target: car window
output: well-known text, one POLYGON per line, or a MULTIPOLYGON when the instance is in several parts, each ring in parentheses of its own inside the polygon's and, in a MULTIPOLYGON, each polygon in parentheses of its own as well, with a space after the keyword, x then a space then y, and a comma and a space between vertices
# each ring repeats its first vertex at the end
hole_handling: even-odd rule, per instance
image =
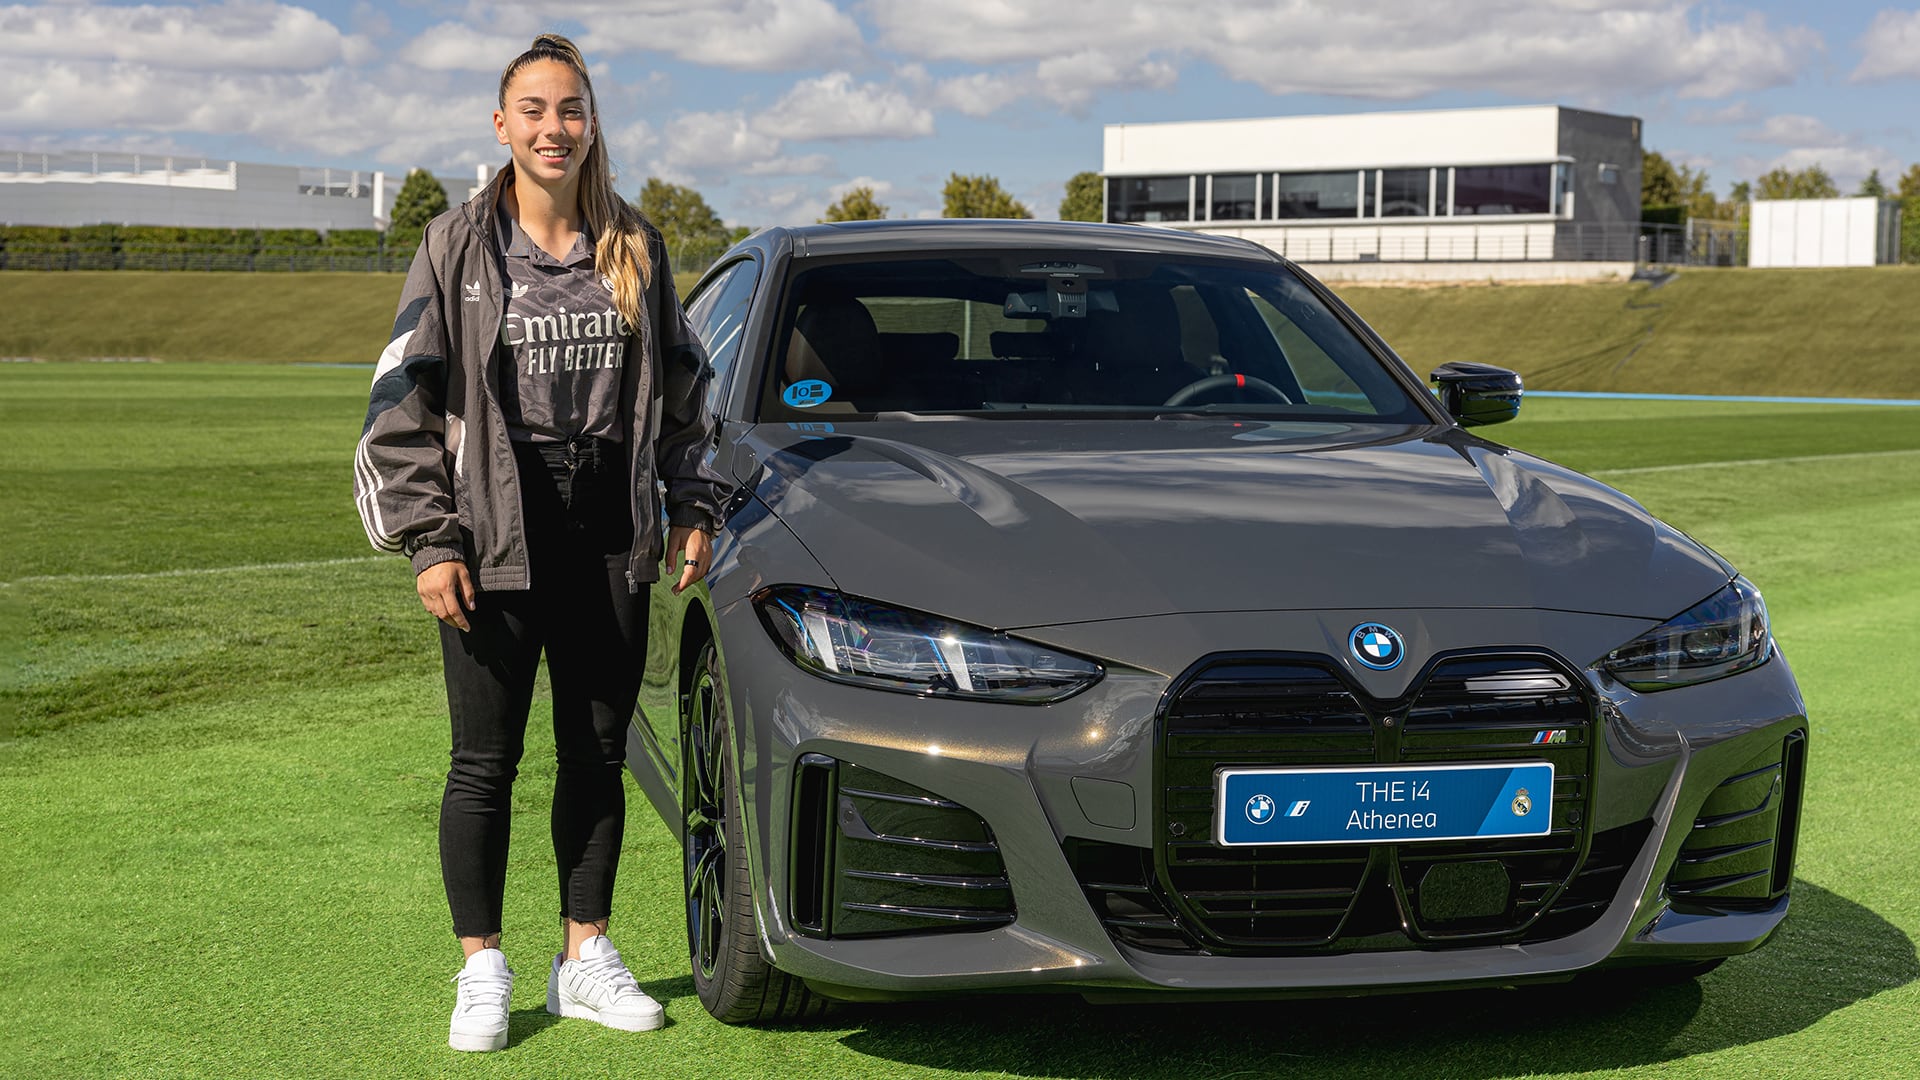
POLYGON ((1366 410, 1371 403, 1356 381, 1291 319, 1265 297, 1250 291, 1245 296, 1274 338, 1296 382, 1309 402, 1366 410))
POLYGON ((795 276, 761 395, 760 418, 790 421, 831 414, 859 417, 879 413, 972 414, 1005 418, 1063 414, 1086 417, 1201 412, 1265 417, 1364 416, 1421 424, 1429 419, 1379 360, 1300 280, 1278 264, 1186 262, 1139 253, 1020 253, 816 263, 795 276))
POLYGON ((690 324, 705 347, 715 371, 707 402, 709 409, 717 409, 719 398, 733 364, 739 353, 743 328, 752 294, 759 275, 759 263, 748 257, 723 270, 720 276, 698 294, 687 310, 690 324))

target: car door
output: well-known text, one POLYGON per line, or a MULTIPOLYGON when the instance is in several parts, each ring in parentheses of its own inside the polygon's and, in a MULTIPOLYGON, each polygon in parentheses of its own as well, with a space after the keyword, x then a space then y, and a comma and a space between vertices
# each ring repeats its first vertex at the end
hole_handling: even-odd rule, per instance
MULTIPOLYGON (((691 595, 675 596, 670 589, 677 577, 663 570, 650 598, 647 658, 638 702, 652 763, 677 791, 681 758, 680 708, 678 699, 681 627, 684 609, 691 595)), ((760 262, 748 254, 710 273, 689 297, 685 309, 692 329, 705 347, 715 372, 708 394, 708 408, 719 411, 739 353, 745 322, 760 275, 760 262)), ((724 475, 731 475, 730 463, 722 459, 731 442, 721 438, 715 448, 714 466, 724 475)), ((662 536, 667 527, 662 499, 662 536)))

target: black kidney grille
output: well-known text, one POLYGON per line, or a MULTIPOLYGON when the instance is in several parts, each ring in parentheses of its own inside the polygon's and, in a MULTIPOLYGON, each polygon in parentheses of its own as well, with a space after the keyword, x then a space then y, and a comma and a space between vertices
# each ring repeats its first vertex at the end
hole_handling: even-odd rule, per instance
POLYGON ((1187 918, 1220 943, 1314 945, 1334 941, 1354 904, 1370 858, 1363 848, 1220 848, 1211 842, 1214 771, 1220 765, 1328 765, 1373 762, 1375 735, 1366 710, 1346 684, 1326 667, 1311 663, 1248 658, 1224 660, 1193 675, 1167 709, 1163 731, 1164 864, 1166 879, 1187 918))
POLYGON ((1081 878, 1098 909, 1127 912, 1107 922, 1116 937, 1140 947, 1172 948, 1173 936, 1185 934, 1183 949, 1228 952, 1329 952, 1523 940, 1535 923, 1550 913, 1559 927, 1594 918, 1563 909, 1570 882, 1581 881, 1587 851, 1594 712, 1577 676, 1559 661, 1541 654, 1460 655, 1437 663, 1403 700, 1379 701, 1362 694, 1330 661, 1320 657, 1248 655, 1213 658, 1180 679, 1162 714, 1160 844, 1151 894, 1097 889, 1081 878), (1551 760, 1556 770, 1551 832, 1544 837, 1403 844, 1222 848, 1212 843, 1214 772, 1221 767, 1501 762, 1551 760), (1097 893, 1157 904, 1157 914, 1142 915, 1097 893))

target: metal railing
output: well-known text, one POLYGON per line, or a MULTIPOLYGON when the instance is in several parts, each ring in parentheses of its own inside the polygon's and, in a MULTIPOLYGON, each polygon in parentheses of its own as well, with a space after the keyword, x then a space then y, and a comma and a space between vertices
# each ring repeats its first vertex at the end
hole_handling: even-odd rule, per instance
POLYGON ((1541 222, 1428 226, 1384 225, 1302 229, 1260 236, 1261 242, 1289 258, 1304 263, 1528 262, 1537 261, 1651 263, 1678 265, 1746 265, 1745 227, 1731 222, 1694 221, 1686 224, 1541 222))

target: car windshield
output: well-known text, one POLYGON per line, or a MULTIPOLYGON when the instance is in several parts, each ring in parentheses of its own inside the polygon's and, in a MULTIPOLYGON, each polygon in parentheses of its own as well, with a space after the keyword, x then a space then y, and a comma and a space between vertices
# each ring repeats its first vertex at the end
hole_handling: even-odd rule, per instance
POLYGON ((1225 415, 1264 419, 1362 419, 1394 423, 1432 422, 1383 364, 1303 282, 1283 266, 1181 259, 1144 253, 1032 252, 836 262, 803 270, 789 290, 758 412, 763 420, 878 419, 937 416, 1009 418, 1225 415))

